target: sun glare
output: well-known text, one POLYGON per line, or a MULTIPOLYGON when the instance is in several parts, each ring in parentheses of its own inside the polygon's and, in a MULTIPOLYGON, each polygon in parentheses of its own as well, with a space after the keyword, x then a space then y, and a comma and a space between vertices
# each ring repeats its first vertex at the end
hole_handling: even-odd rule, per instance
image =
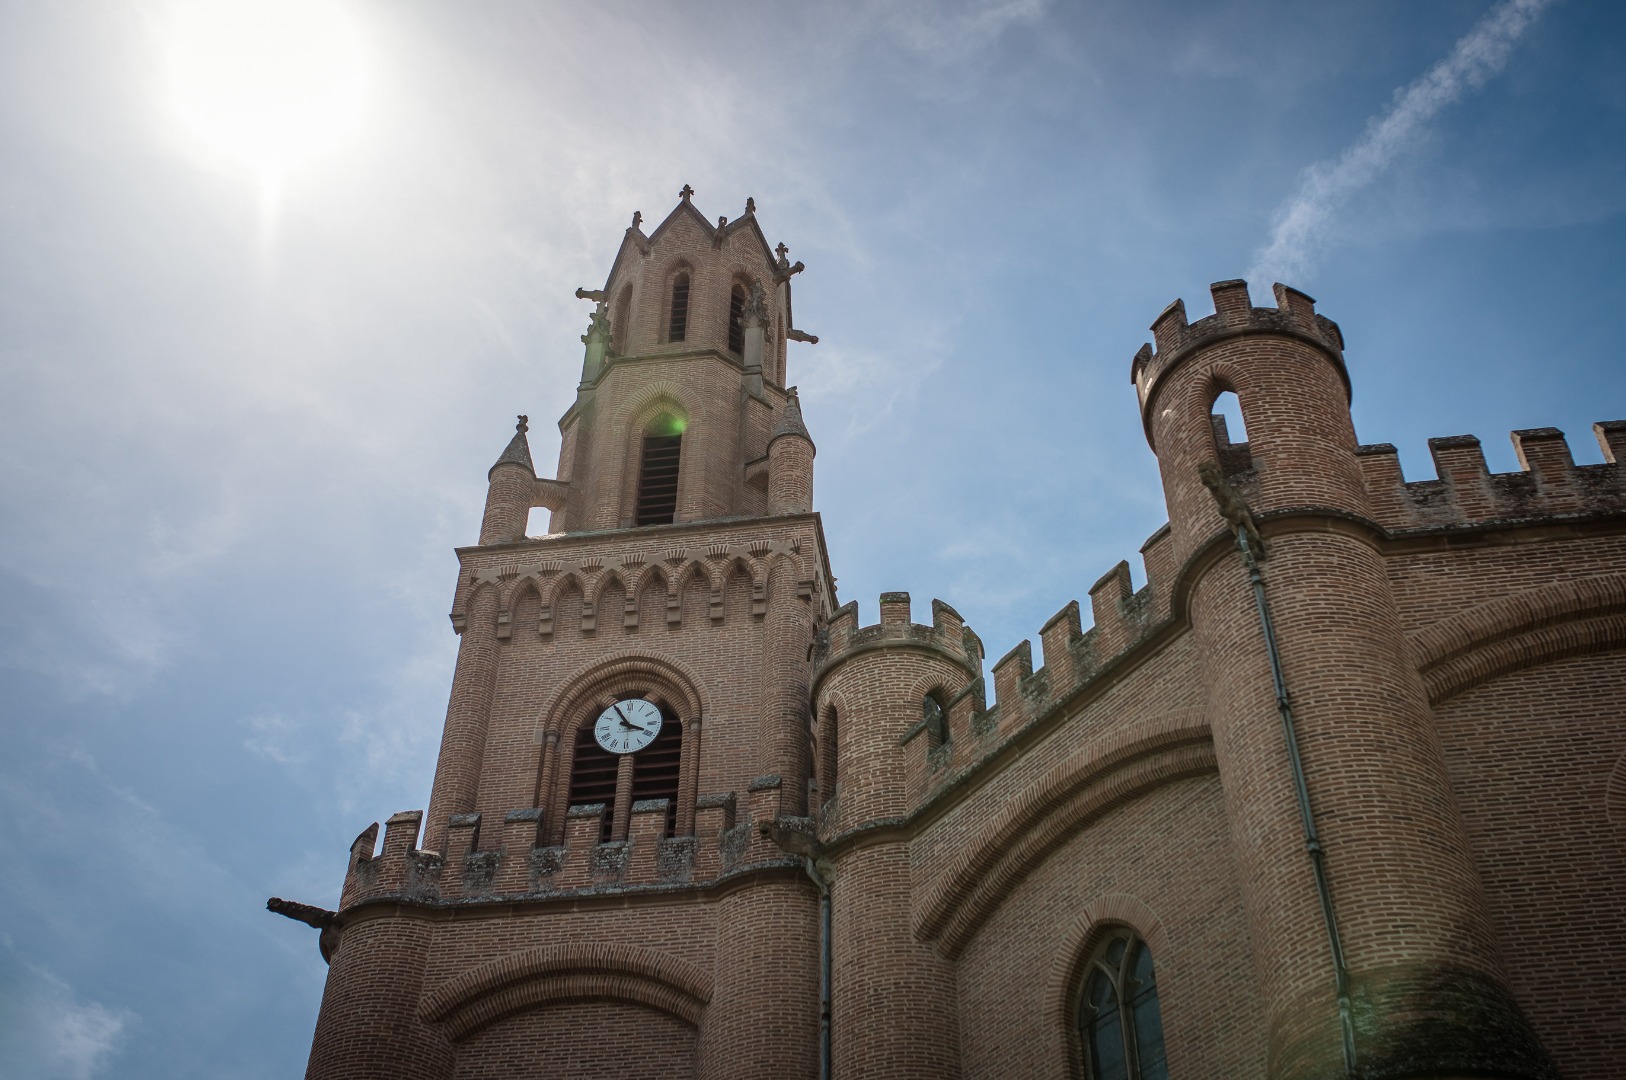
POLYGON ((174 108, 189 131, 214 151, 230 156, 255 171, 263 183, 274 184, 283 174, 333 147, 355 128, 363 110, 367 78, 366 51, 354 21, 331 0, 202 0, 185 5, 177 14, 170 40, 170 80, 174 108))

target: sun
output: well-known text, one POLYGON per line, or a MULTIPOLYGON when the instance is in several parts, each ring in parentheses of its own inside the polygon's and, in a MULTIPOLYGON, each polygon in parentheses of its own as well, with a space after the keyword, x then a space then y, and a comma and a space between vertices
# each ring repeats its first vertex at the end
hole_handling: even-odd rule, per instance
POLYGON ((168 40, 170 88, 173 108, 188 131, 210 149, 244 164, 268 183, 335 146, 354 130, 362 115, 367 89, 367 52, 354 20, 333 0, 195 0, 177 10, 168 40))

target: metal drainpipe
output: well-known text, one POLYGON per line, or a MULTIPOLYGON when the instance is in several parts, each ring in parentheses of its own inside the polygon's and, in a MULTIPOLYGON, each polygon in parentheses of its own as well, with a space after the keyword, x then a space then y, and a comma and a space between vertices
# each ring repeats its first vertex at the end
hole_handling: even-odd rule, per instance
POLYGON ((1246 527, 1238 526, 1236 530, 1237 541, 1252 587, 1273 679, 1276 700, 1282 723, 1305 839, 1306 850, 1310 858, 1332 956, 1341 1029, 1346 1077, 1355 1077, 1357 1066, 1347 968, 1324 866, 1323 851, 1315 825, 1297 741, 1295 724, 1282 670, 1277 644, 1259 563, 1249 543, 1246 527))
POLYGON ((819 889, 820 897, 820 1025, 819 1074, 820 1080, 831 1080, 832 1059, 831 1050, 831 1009, 832 925, 830 883, 818 872, 814 859, 803 857, 804 868, 819 889))

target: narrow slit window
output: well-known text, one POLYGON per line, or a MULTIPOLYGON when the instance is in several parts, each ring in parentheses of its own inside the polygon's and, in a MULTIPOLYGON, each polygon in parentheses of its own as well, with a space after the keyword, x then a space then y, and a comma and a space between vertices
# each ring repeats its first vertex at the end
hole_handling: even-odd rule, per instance
POLYGON ((669 342, 680 342, 685 341, 689 306, 690 279, 688 273, 680 273, 673 282, 671 297, 668 336, 669 342))
POLYGON ((569 797, 569 806, 603 803, 605 807, 601 825, 600 842, 608 842, 613 834, 613 820, 619 763, 619 757, 603 749, 596 740, 592 723, 587 723, 578 730, 573 758, 569 797))
POLYGON ((1216 458, 1225 474, 1234 475, 1252 468, 1252 456, 1239 398, 1233 390, 1222 390, 1216 397, 1210 408, 1209 420, 1216 458))
POLYGON ((635 520, 637 526, 667 524, 673 523, 677 501, 681 453, 682 425, 675 417, 663 416, 648 428, 643 438, 635 520))
POLYGON ((936 694, 929 694, 923 700, 923 722, 933 747, 941 746, 950 742, 951 736, 947 715, 936 694))
POLYGON ((730 297, 728 333, 728 349, 738 354, 743 353, 744 338, 743 314, 746 301, 745 289, 737 283, 732 289, 730 297))
POLYGON ((658 735, 649 745, 635 755, 633 765, 632 798, 634 802, 655 799, 668 799, 664 835, 671 836, 675 834, 682 755, 682 726, 671 712, 662 707, 662 725, 658 735))

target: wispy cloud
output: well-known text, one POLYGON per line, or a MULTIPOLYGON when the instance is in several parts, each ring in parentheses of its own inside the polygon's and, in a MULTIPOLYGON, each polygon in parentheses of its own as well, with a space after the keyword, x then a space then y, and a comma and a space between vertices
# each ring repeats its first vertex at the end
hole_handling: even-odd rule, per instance
POLYGON ((0 1066, 7 1075, 39 1077, 43 1080, 89 1080, 104 1073, 118 1051, 135 1014, 80 998, 68 983, 47 970, 22 959, 7 938, 3 958, 6 971, 0 990, 9 1031, 0 1051, 0 1066))
POLYGON ((1397 92, 1390 107, 1370 121, 1361 137, 1333 162, 1318 162, 1304 171, 1299 190, 1278 213, 1269 243, 1259 252, 1247 279, 1257 281, 1305 281, 1314 270, 1331 224, 1351 195, 1371 184, 1395 160, 1426 135, 1427 125, 1447 106, 1480 87, 1502 70, 1513 48, 1553 0, 1504 0, 1459 40, 1453 50, 1418 79, 1397 92))

